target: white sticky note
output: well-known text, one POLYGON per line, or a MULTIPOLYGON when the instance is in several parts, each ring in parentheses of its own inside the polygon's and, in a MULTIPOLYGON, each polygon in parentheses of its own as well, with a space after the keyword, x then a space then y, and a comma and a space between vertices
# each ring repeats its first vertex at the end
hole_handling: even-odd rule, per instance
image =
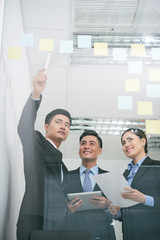
POLYGON ((160 98, 160 83, 159 85, 157 84, 147 84, 146 87, 146 94, 148 98, 160 98))
POLYGON ((60 53, 73 53, 73 40, 60 40, 60 53))
POLYGON ((152 102, 137 102, 138 115, 153 115, 153 111, 152 102))
POLYGON ((25 33, 26 34, 21 34, 20 37, 20 45, 23 46, 33 46, 34 42, 34 35, 33 34, 25 33))
POLYGON ((91 36, 87 35, 78 35, 78 48, 91 48, 91 36))
POLYGON ((132 96, 118 96, 118 109, 121 110, 132 110, 133 106, 133 101, 132 96))

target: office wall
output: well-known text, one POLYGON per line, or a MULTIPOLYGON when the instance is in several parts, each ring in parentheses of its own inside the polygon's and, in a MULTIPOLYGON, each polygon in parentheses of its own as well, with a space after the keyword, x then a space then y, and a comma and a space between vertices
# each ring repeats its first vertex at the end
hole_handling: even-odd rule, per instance
POLYGON ((0 160, 1 164, 0 173, 0 187, 1 191, 0 198, 0 210, 1 214, 0 229, 0 240, 16 240, 16 224, 20 205, 24 190, 24 177, 23 172, 22 149, 17 132, 17 125, 22 108, 31 89, 29 72, 26 52, 24 48, 21 60, 12 60, 7 58, 8 52, 8 47, 15 47, 19 46, 19 37, 23 30, 20 8, 18 0, 5 0, 4 17, 3 37, 2 41, 0 71, 1 76, 0 97, 0 112, 1 110, 0 119, 0 160))

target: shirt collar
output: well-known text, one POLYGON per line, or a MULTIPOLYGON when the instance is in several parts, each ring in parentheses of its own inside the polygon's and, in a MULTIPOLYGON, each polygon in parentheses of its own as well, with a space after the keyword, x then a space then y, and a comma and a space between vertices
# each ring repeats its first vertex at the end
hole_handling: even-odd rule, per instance
MULTIPOLYGON (((98 173, 98 166, 97 165, 93 167, 90 169, 92 171, 93 175, 99 174, 98 173)), ((86 170, 86 166, 85 168, 82 164, 80 167, 80 175, 84 174, 82 173, 86 170)))
POLYGON ((129 169, 127 170, 131 170, 131 168, 136 166, 139 167, 140 167, 143 162, 147 157, 146 155, 145 157, 134 165, 132 160, 130 163, 129 163, 127 168, 129 169))
POLYGON ((57 150, 58 148, 57 147, 50 139, 46 138, 46 140, 48 140, 57 150))

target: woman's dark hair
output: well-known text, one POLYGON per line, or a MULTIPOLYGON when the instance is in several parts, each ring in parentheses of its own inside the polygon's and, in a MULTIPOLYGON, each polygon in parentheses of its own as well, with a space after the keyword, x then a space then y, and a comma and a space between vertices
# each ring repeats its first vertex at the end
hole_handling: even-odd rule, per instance
POLYGON ((121 141, 122 143, 122 139, 123 135, 127 132, 131 132, 130 131, 132 132, 141 139, 144 138, 145 138, 146 142, 144 147, 145 151, 146 154, 148 151, 148 147, 147 138, 145 132, 143 130, 136 128, 130 128, 126 130, 122 133, 121 137, 121 141))

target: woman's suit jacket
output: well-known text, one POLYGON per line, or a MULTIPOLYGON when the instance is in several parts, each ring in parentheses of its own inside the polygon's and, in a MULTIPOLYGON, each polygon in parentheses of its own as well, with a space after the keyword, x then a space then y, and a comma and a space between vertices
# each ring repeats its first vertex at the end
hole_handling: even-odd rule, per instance
POLYGON ((57 229, 60 227, 64 219, 66 209, 65 198, 64 190, 65 184, 61 184, 61 165, 62 165, 64 177, 64 182, 67 177, 68 171, 62 161, 62 153, 58 150, 47 140, 43 136, 40 132, 34 130, 34 127, 38 108, 39 108, 41 100, 39 101, 33 100, 30 96, 23 110, 19 123, 18 127, 18 131, 22 144, 23 148, 24 160, 24 170, 26 186, 25 187, 25 192, 20 210, 18 222, 17 226, 20 227, 20 223, 25 220, 27 216, 31 216, 36 217, 37 221, 40 220, 36 225, 39 230, 43 229, 43 222, 48 223, 52 225, 52 230, 57 229))
MULTIPOLYGON (((122 208, 122 218, 123 236, 125 240, 156 240, 160 239, 160 161, 156 161, 151 159, 147 157, 142 164, 135 175, 131 185, 132 188, 137 190, 141 192, 154 198, 154 207, 145 206, 145 205, 141 203, 128 208, 122 208)), ((127 169, 124 173, 126 179, 129 173, 127 169)))
MULTIPOLYGON (((91 235, 91 239, 115 240, 115 235, 113 227, 111 224, 112 223, 112 219, 111 215, 108 215, 105 211, 101 209, 96 209, 98 210, 78 211, 69 215, 69 219, 68 221, 70 230, 78 230, 89 231, 91 235)), ((69 184, 67 188, 67 193, 72 193, 83 192, 83 189, 81 183, 80 177, 79 168, 77 169, 69 172, 69 184)), ((97 184, 96 183, 94 190, 92 191, 99 191, 101 190, 97 184)), ((99 172, 99 174, 103 173, 107 172, 103 170, 99 168, 98 168, 99 172)))

